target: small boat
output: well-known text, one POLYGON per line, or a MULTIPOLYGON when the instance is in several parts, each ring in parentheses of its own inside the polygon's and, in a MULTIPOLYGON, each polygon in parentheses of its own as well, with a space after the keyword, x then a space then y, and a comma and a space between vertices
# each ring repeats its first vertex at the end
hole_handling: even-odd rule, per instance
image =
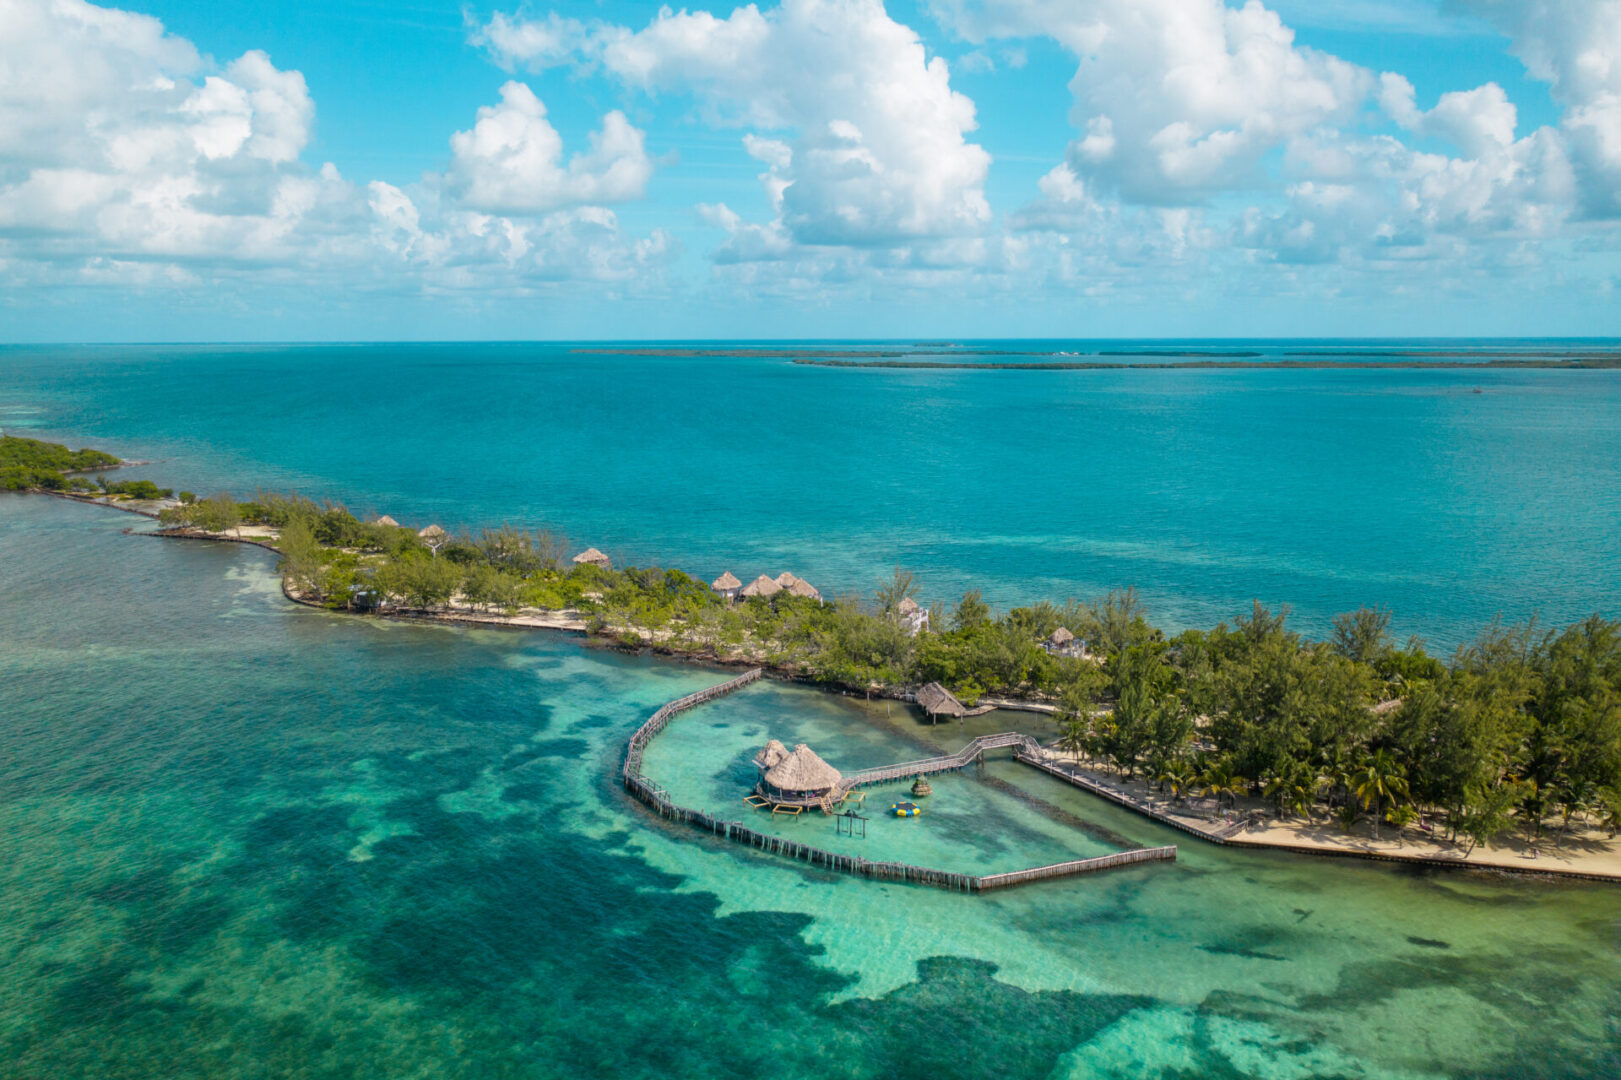
POLYGON ((898 802, 892 804, 890 809, 894 816, 901 817, 915 817, 919 815, 920 809, 914 803, 908 802, 898 802))
POLYGON ((933 791, 932 787, 922 776, 918 776, 911 787, 911 793, 914 798, 926 797, 932 795, 933 791))

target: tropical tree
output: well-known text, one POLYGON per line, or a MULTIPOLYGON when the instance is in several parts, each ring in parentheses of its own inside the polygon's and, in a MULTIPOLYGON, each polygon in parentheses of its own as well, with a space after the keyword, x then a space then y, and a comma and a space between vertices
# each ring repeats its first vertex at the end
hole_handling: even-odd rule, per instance
POLYGON ((1236 806, 1236 797, 1244 793, 1249 783, 1247 779, 1233 772, 1223 763, 1218 762, 1210 765, 1196 780, 1198 794, 1207 797, 1215 797, 1218 809, 1222 807, 1224 800, 1228 807, 1236 806))
POLYGON ((1364 810, 1373 809, 1373 836, 1378 840, 1378 823, 1382 808, 1406 798, 1409 790, 1404 769, 1386 749, 1380 749, 1373 754, 1353 777, 1354 791, 1364 810))
POLYGON ((892 572, 890 578, 882 582, 875 593, 874 598, 881 614, 892 615, 905 599, 915 599, 917 588, 914 574, 897 567, 892 572))
POLYGON ((1312 809, 1315 803, 1319 781, 1315 770, 1301 763, 1285 773, 1273 777, 1263 790, 1263 796, 1272 801, 1281 813, 1298 815, 1310 818, 1312 809))
POLYGON ((1184 800, 1188 792, 1196 786, 1198 775, 1187 761, 1177 760, 1165 764, 1156 777, 1156 782, 1160 784, 1162 789, 1169 789, 1175 802, 1180 803, 1184 800))

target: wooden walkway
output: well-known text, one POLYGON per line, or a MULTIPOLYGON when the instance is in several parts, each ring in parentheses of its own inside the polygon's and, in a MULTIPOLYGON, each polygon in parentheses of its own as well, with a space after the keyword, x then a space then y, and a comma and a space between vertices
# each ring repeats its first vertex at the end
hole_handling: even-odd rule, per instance
MULTIPOLYGON (((630 738, 621 777, 628 792, 661 816, 752 847, 828 869, 876 880, 920 884, 964 892, 979 892, 1149 862, 1176 859, 1175 846, 1120 852, 1104 856, 991 875, 975 875, 925 868, 894 861, 870 861, 860 857, 831 852, 782 837, 758 832, 737 821, 729 821, 674 803, 669 794, 641 772, 645 748, 676 715, 739 689, 761 678, 762 669, 753 669, 729 681, 670 702, 655 712, 630 738)), ((989 749, 1018 747, 1018 761, 1039 749, 1034 739, 1014 732, 976 738, 956 754, 858 772, 844 781, 847 787, 963 768, 989 749)))
POLYGON ((845 790, 915 777, 962 769, 981 757, 984 751, 1003 748, 1018 748, 1033 755, 1040 748, 1032 737, 1018 733, 1007 732, 977 737, 955 754, 917 760, 866 770, 845 776, 841 784, 845 790))

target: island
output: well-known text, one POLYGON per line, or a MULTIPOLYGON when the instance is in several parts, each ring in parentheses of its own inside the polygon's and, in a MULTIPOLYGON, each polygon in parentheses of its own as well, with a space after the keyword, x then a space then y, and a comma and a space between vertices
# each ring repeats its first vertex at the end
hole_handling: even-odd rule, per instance
POLYGON ((744 580, 727 569, 710 583, 674 568, 622 566, 594 547, 578 552, 557 531, 508 526, 471 532, 380 517, 362 521, 342 505, 284 493, 199 498, 142 480, 115 484, 79 474, 122 464, 114 455, 9 437, 0 441, 0 472, 6 488, 104 504, 157 519, 159 537, 256 544, 276 553, 285 596, 296 603, 354 615, 573 631, 604 644, 709 664, 752 668, 840 693, 911 702, 922 721, 961 722, 996 709, 1028 718, 1014 751, 1044 771, 1208 842, 1621 881, 1621 623, 1597 614, 1564 628, 1493 624, 1447 658, 1432 656, 1420 641, 1394 642, 1388 611, 1366 608, 1336 616, 1328 640, 1311 640, 1289 627, 1289 611, 1260 605, 1229 623, 1170 634, 1152 625, 1137 594, 1128 588, 1087 602, 1039 602, 996 613, 972 590, 950 604, 922 604, 914 575, 896 569, 870 594, 829 597, 788 570, 744 580))

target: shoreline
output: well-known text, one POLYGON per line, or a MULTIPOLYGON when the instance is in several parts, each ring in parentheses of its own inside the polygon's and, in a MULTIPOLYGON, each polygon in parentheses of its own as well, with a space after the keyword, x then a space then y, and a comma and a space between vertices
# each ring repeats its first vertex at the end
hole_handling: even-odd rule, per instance
MULTIPOLYGON (((1306 856, 1352 858, 1451 869, 1513 874, 1519 876, 1621 883, 1621 846, 1611 839, 1589 836, 1568 838, 1571 843, 1592 843, 1603 850, 1580 854, 1565 848, 1536 849, 1541 853, 1532 866, 1523 842, 1510 841, 1497 847, 1479 846, 1465 856, 1462 845, 1412 836, 1404 829, 1391 839, 1329 834, 1327 824, 1268 818, 1260 825, 1206 827, 1208 819, 1192 813, 1175 814, 1173 801, 1150 791, 1146 781, 1127 780, 1045 746, 1039 759, 1026 761, 1049 775, 1156 822, 1217 846, 1286 852, 1306 856), (1402 850, 1405 845, 1426 845, 1434 850, 1431 854, 1402 850)), ((567 609, 549 614, 537 609, 515 616, 467 610, 345 612, 296 594, 278 573, 283 598, 295 604, 332 614, 495 629, 546 630, 573 634, 627 652, 647 651, 685 663, 720 669, 761 665, 769 676, 826 692, 910 702, 914 695, 899 687, 848 687, 798 675, 748 656, 701 655, 663 646, 640 628, 603 626, 594 632, 580 612, 567 609), (627 632, 637 634, 641 644, 633 646, 615 638, 627 632)), ((272 531, 260 527, 253 536, 218 534, 195 530, 124 531, 129 535, 242 544, 279 554, 272 531)), ((31 492, 157 519, 156 510, 64 492, 31 492)), ((982 703, 1001 710, 1051 714, 1058 709, 1047 703, 987 698, 982 703)), ((1246 816, 1268 804, 1247 797, 1238 805, 1246 816)))

